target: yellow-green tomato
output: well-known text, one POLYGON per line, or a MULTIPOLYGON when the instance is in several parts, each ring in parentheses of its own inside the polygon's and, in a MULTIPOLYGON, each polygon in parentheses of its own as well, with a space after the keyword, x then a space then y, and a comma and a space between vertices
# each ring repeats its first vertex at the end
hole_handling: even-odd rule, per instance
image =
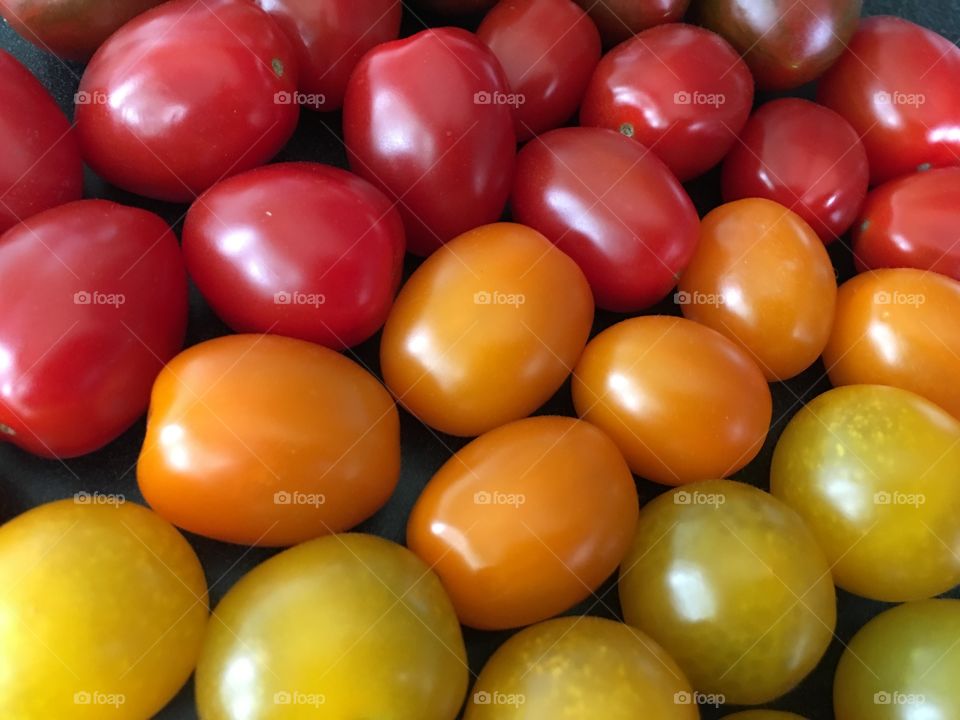
POLYGON ((839 662, 834 683, 834 707, 836 720, 955 720, 960 714, 960 601, 941 599, 912 602, 897 606, 876 616, 853 637, 839 662))
POLYGON ((745 711, 726 716, 721 720, 805 720, 807 719, 793 713, 781 711, 761 709, 762 710, 753 710, 745 711))
POLYGON ((202 720, 454 720, 467 690, 468 671, 463 640, 454 610, 437 577, 410 551, 385 539, 363 534, 330 535, 298 545, 271 558, 243 577, 218 604, 204 643, 196 675, 197 703, 202 720))
POLYGON ((192 548, 173 526, 143 506, 124 502, 120 496, 80 494, 75 498, 41 505, 0 526, 0 718, 7 720, 142 720, 153 717, 180 690, 195 666, 208 616, 206 583, 201 565, 192 548))
POLYGON ((960 583, 960 423, 938 406, 911 391, 876 385, 853 385, 834 389, 815 398, 792 419, 778 442, 771 467, 771 491, 802 515, 828 556, 836 584, 847 591, 873 599, 895 601, 923 599, 937 595, 960 583))
POLYGON ((641 510, 635 541, 622 564, 619 590, 625 620, 653 637, 676 659, 699 692, 724 696, 722 701, 733 704, 761 704, 786 693, 814 668, 831 641, 836 618, 836 598, 827 560, 801 518, 793 510, 769 494, 751 486, 728 480, 714 480, 692 484, 659 496, 641 510))
POLYGON ((558 618, 529 627, 513 636, 493 654, 480 674, 469 699, 464 720, 696 720, 699 716, 690 684, 677 664, 656 642, 636 629, 611 620, 588 616, 558 618))

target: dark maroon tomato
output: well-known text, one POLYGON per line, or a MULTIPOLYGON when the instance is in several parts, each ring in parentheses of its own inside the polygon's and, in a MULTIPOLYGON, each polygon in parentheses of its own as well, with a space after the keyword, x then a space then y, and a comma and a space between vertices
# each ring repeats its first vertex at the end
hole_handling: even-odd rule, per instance
POLYGON ((845 53, 821 80, 818 87, 818 101, 843 115, 863 139, 870 165, 872 184, 876 185, 901 176, 935 167, 960 165, 960 50, 949 40, 932 31, 900 18, 882 16, 864 19, 845 53))
POLYGON ((697 242, 699 224, 697 213, 685 191, 666 166, 642 145, 611 130, 581 127, 556 129, 530 141, 520 152, 512 199, 514 219, 541 232, 578 263, 590 283, 598 307, 626 313, 647 308, 664 298, 692 257, 697 242))
POLYGON ((609 47, 617 44, 637 33, 651 27, 662 24, 680 21, 689 6, 691 0, 576 0, 582 7, 587 10, 599 28, 605 44, 609 47))
POLYGON ((192 205, 186 217, 183 233, 183 250, 189 274, 214 311, 236 332, 270 332, 312 341, 336 349, 353 346, 372 336, 384 323, 400 281, 404 249, 403 225, 390 200, 363 179, 337 168, 312 163, 279 163, 252 170, 216 184, 192 205))
POLYGON ((742 54, 759 86, 764 89, 787 89, 797 87, 818 78, 840 56, 857 27, 863 0, 700 0, 697 5, 700 23, 722 35, 742 54))
POLYGON ((507 98, 513 110, 517 138, 521 141, 561 125, 576 113, 592 73, 600 58, 601 47, 599 34, 593 22, 572 0, 501 0, 484 19, 477 31, 478 37, 490 47, 504 68, 513 96, 507 98))
POLYGON ((428 29, 405 39, 383 44, 365 55, 350 78, 344 105, 343 128, 351 169, 385 191, 396 203, 404 220, 409 250, 424 256, 463 232, 499 219, 509 192, 515 157, 515 138, 511 108, 502 101, 509 95, 504 73, 494 54, 473 34, 457 28, 428 29))
POLYGON ((71 457, 91 452, 112 441, 145 411, 153 381, 165 363, 182 348, 187 318, 186 274, 176 238, 162 219, 146 211, 101 200, 81 200, 42 212, 0 236, 0 333, 0 427, 3 438, 33 453, 51 457, 71 457))
POLYGON ((0 49, 0 136, 3 144, 0 165, 0 233, 37 212, 80 198, 83 188, 82 164, 76 137, 67 119, 39 81, 12 56, 0 49))
POLYGON ((93 58, 82 76, 75 119, 85 160, 106 180, 127 190, 158 199, 187 202, 222 178, 265 163, 280 149, 295 130, 300 108, 289 101, 297 87, 296 61, 291 44, 271 17, 251 3, 229 0, 173 0, 136 18, 110 37, 93 58))
POLYGON ((322 111, 334 111, 342 106, 347 83, 353 69, 365 53, 381 43, 396 39, 399 35, 402 9, 400 0, 281 0, 255 0, 258 4, 274 18, 290 39, 297 56, 299 83, 299 94, 290 97, 291 101, 322 111))
POLYGON ((765 198, 775 201, 799 214, 817 233, 828 244, 847 231, 854 221, 866 196, 869 174, 866 152, 858 135, 843 117, 823 106, 798 98, 785 98, 766 103, 753 114, 724 162, 722 178, 723 197, 726 202, 747 198, 765 198))
POLYGON ((858 270, 886 268, 913 268, 933 271, 960 280, 960 223, 957 216, 960 211, 960 168, 943 168, 907 176, 880 186, 870 192, 853 233, 853 251, 858 270))
POLYGON ((747 67, 728 43, 715 33, 687 24, 668 24, 649 29, 616 47, 604 56, 595 70, 581 107, 580 120, 582 125, 611 128, 641 142, 660 158, 681 181, 696 177, 720 162, 735 141, 749 115, 753 100, 754 84, 747 67))

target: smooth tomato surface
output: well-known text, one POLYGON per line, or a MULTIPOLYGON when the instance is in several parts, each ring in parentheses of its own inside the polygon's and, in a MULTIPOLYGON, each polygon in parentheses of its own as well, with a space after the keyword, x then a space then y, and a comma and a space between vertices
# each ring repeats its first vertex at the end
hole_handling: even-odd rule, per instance
POLYGON ((616 569, 632 538, 638 511, 637 494, 632 475, 618 448, 604 433, 588 423, 574 419, 548 416, 519 420, 482 435, 455 454, 430 480, 414 507, 407 526, 407 546, 431 566, 449 592, 461 622, 480 629, 504 629, 541 621, 568 609, 594 592, 616 569))
POLYGON ((763 104, 751 117, 724 162, 722 179, 723 197, 727 201, 758 197, 775 201, 793 210, 811 226, 825 243, 830 243, 846 232, 854 222, 866 196, 869 179, 869 168, 866 151, 857 133, 842 116, 818 104, 799 98, 783 98, 763 104))
POLYGON ((650 28, 608 52, 600 62, 591 79, 580 112, 581 125, 611 128, 640 142, 664 162, 682 182, 698 176, 720 162, 734 143, 749 115, 753 103, 754 87, 750 72, 735 50, 719 35, 699 27, 677 23, 650 28))
POLYGON ((725 716, 722 720, 805 720, 807 719, 793 713, 773 710, 749 710, 725 716))
POLYGON ((643 146, 610 130, 598 128, 563 128, 546 133, 527 144, 519 154, 511 204, 515 219, 541 232, 578 263, 589 281, 598 307, 625 313, 644 309, 664 298, 675 284, 677 275, 686 267, 697 243, 698 214, 682 186, 663 164, 643 146))
POLYGON ((516 141, 511 107, 503 102, 508 91, 507 79, 495 55, 473 34, 457 28, 426 29, 408 38, 382 44, 364 56, 350 77, 344 104, 343 131, 351 169, 383 190, 397 205, 405 224, 409 250, 419 255, 427 255, 452 238, 475 227, 498 220, 508 197, 513 172, 516 141))
POLYGON ((729 480, 711 480, 659 496, 641 510, 635 541, 623 562, 619 590, 625 620, 649 634, 673 656, 699 691, 720 695, 730 704, 761 704, 788 692, 815 667, 830 643, 836 619, 836 598, 827 560, 801 518, 782 502, 757 488, 729 480))
POLYGON ((576 0, 588 12, 599 28, 605 44, 609 47, 615 45, 652 26, 679 21, 687 10, 691 0, 644 0, 640 3, 635 0, 605 0, 601 3, 590 0, 576 0))
POLYGON ((292 135, 299 117, 299 106, 285 101, 297 88, 297 65, 292 45, 269 16, 252 3, 229 0, 173 0, 135 18, 107 40, 88 65, 80 82, 76 121, 84 159, 102 178, 126 190, 161 200, 187 202, 224 177, 261 165, 273 157, 292 135))
POLYGON ((166 361, 182 348, 187 319, 187 285, 183 262, 175 237, 162 218, 146 211, 101 200, 82 200, 42 212, 0 236, 0 302, 6 310, 0 317, 0 426, 4 439, 43 457, 71 457, 95 451, 126 430, 146 409, 152 383, 166 361))
POLYGON ((201 720, 247 720, 329 718, 390 718, 394 720, 455 720, 467 689, 468 671, 462 634, 451 604, 437 578, 413 553, 389 541, 369 535, 345 534, 316 539, 291 548, 262 563, 233 586, 215 609, 216 618, 205 638, 196 675, 197 703, 201 720))
POLYGON ((373 514, 391 495, 399 475, 399 418, 392 398, 374 377, 339 353, 303 341, 271 335, 235 335, 214 339, 189 348, 171 361, 157 379, 152 394, 146 436, 137 467, 137 480, 147 502, 160 514, 183 529, 216 539, 243 544, 289 545, 328 533, 345 531, 373 514))
POLYGON ((675 485, 732 474, 752 460, 763 444, 772 414, 771 394, 761 371, 745 352, 718 332, 686 319, 666 316, 645 316, 622 321, 591 339, 573 373, 572 392, 577 415, 605 430, 618 445, 634 473, 660 484, 675 485))
POLYGON ((518 224, 500 223, 477 228, 451 241, 422 264, 400 291, 383 331, 380 359, 384 380, 399 402, 428 426, 453 435, 474 436, 531 414, 559 389, 582 352, 592 325, 594 307, 588 283, 575 263, 534 230, 518 224))
POLYGON ((384 322, 401 279, 404 248, 403 222, 389 200, 365 180, 337 168, 313 163, 280 163, 252 170, 218 183, 195 202, 186 216, 183 233, 183 249, 188 271, 213 310, 237 332, 269 332, 309 340, 336 349, 353 346, 370 337, 384 322))

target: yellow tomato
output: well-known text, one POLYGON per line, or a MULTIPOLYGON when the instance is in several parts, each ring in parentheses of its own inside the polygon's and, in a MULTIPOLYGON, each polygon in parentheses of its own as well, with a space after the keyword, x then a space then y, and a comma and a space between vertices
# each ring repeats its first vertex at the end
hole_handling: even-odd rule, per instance
POLYGON ((773 710, 749 710, 726 716, 721 720, 805 720, 807 719, 793 713, 773 710))

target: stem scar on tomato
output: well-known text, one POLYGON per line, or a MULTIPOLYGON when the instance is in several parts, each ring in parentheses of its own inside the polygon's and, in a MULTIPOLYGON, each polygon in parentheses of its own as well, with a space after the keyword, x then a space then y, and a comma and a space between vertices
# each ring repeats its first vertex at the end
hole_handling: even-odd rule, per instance
POLYGON ((634 127, 631 123, 627 122, 620 125, 619 132, 627 137, 633 137, 635 132, 634 127))
POLYGON ((282 77, 284 73, 284 66, 282 62, 279 58, 273 58, 271 62, 272 69, 278 78, 282 77))

